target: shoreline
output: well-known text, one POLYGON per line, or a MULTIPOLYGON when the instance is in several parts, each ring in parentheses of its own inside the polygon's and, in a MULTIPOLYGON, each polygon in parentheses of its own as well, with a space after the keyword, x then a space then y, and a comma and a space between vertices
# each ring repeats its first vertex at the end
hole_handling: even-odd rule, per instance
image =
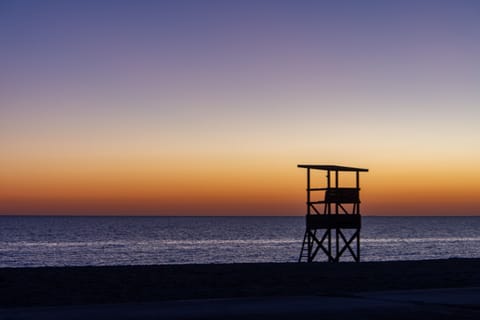
POLYGON ((336 296, 362 292, 446 288, 467 288, 480 287, 480 258, 455 258, 453 259, 402 261, 324 263, 253 263, 231 264, 191 264, 169 265, 60 267, 8 268, 0 268, 0 308, 14 308, 19 307, 138 303, 180 300, 258 297, 315 296, 336 296))

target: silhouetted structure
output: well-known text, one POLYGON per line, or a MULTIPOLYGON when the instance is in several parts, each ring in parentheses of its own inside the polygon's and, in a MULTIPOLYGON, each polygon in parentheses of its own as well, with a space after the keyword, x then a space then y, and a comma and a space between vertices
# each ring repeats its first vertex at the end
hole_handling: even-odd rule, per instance
POLYGON ((359 190, 360 192, 359 177, 359 172, 368 172, 368 169, 357 168, 331 165, 311 165, 299 164, 298 168, 305 168, 307 171, 307 198, 306 229, 302 246, 299 258, 300 263, 304 257, 309 262, 313 262, 317 254, 321 250, 327 257, 329 262, 339 262, 341 256, 348 250, 356 262, 360 262, 360 232, 361 226, 360 203, 359 190), (327 171, 325 187, 312 187, 312 170, 327 171), (339 172, 346 172, 355 174, 354 186, 346 187, 340 187, 339 178, 339 172), (312 196, 323 192, 323 199, 313 198, 312 196))

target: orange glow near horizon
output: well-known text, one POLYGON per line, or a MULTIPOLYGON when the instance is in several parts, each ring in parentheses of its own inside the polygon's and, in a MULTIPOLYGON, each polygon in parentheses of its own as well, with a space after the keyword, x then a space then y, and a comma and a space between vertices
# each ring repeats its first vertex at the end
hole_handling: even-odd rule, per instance
MULTIPOLYGON (((208 165, 178 163, 155 167, 140 164, 136 166, 127 163, 105 166, 77 167, 71 163, 64 167, 25 168, 12 174, 2 172, 3 179, 0 185, 0 214, 146 215, 303 215, 305 211, 305 171, 294 166, 274 165, 232 162, 227 164, 212 163, 208 165)), ((467 169, 450 174, 441 169, 393 170, 383 167, 360 175, 362 207, 362 213, 366 215, 476 215, 480 202, 480 176, 467 169)), ((324 182, 323 173, 312 175, 312 183, 321 186, 324 182)), ((341 174, 339 183, 352 183, 350 178, 341 174)))

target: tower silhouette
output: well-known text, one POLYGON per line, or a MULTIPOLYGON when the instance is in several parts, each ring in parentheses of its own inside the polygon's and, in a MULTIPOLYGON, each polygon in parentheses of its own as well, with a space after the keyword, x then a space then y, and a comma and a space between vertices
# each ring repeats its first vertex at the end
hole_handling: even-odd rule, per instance
POLYGON ((360 189, 359 180, 360 172, 368 172, 368 169, 331 165, 321 165, 299 164, 298 168, 306 168, 307 174, 306 229, 298 262, 304 261, 312 262, 320 251, 326 255, 329 262, 339 262, 342 255, 348 251, 356 262, 360 262, 360 237, 361 221, 359 193, 360 189), (326 171, 326 185, 322 187, 312 187, 312 172, 319 171, 326 171), (354 175, 354 186, 341 187, 339 181, 341 171, 354 175))

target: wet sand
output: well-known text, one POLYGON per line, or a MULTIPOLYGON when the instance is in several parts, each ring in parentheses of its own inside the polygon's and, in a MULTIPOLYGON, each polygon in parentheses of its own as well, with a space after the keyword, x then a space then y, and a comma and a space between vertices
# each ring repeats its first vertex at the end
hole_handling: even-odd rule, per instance
POLYGON ((175 300, 243 298, 274 298, 302 296, 327 296, 331 297, 348 296, 357 293, 400 290, 447 288, 469 288, 480 287, 480 259, 450 259, 444 260, 372 262, 331 264, 327 263, 299 264, 293 263, 236 264, 136 266, 81 267, 9 268, 0 269, 0 309, 32 307, 93 305, 104 304, 171 303, 175 300))

